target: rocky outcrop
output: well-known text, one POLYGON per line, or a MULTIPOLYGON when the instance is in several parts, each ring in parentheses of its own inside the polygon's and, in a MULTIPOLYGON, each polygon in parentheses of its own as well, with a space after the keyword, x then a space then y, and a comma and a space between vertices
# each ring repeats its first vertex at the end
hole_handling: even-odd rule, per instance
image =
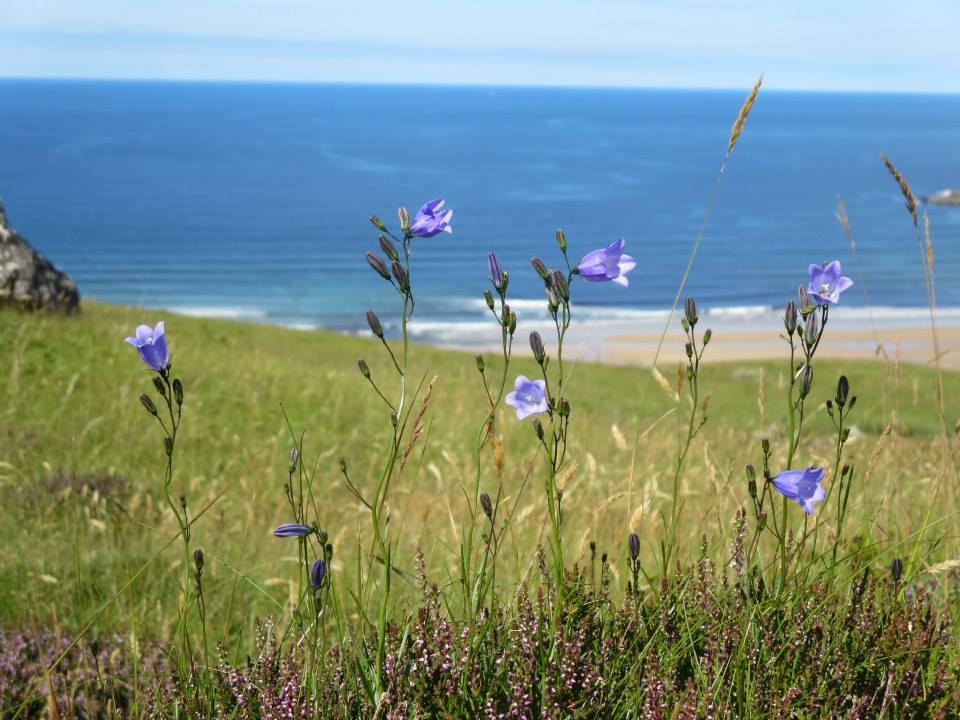
POLYGON ((960 206, 960 190, 956 189, 946 189, 938 192, 930 196, 926 196, 922 198, 925 203, 936 205, 947 205, 960 206))
POLYGON ((67 275, 59 270, 45 257, 31 247, 27 241, 8 225, 4 206, 0 200, 0 303, 30 310, 51 310, 71 313, 79 310, 80 297, 75 282, 67 275))

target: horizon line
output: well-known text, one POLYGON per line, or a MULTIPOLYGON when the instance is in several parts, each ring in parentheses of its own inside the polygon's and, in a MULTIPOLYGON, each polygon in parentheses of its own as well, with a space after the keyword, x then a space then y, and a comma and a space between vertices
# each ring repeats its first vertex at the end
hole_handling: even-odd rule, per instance
MULTIPOLYGON (((749 92, 751 86, 726 85, 720 86, 674 85, 580 84, 519 82, 515 83, 490 83, 463 81, 415 82, 401 82, 385 80, 275 79, 241 78, 142 77, 45 75, 0 75, 0 82, 75 82, 183 84, 272 85, 363 87, 496 89, 509 90, 518 89, 632 91, 749 92)), ((952 90, 867 89, 843 88, 771 88, 766 84, 764 93, 888 95, 953 96, 960 95, 960 91, 952 90)))

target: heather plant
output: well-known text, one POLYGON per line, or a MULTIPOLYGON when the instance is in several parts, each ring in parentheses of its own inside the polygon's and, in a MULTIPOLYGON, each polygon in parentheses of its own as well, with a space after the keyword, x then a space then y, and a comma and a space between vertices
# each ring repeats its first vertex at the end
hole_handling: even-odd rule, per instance
MULTIPOLYGON (((393 521, 397 490, 415 479, 416 451, 429 443, 431 404, 436 378, 415 368, 409 325, 415 313, 417 244, 452 233, 452 211, 439 199, 424 203, 413 219, 400 207, 397 232, 373 215, 379 250, 365 253, 367 265, 397 294, 397 320, 384 322, 370 309, 364 316, 381 360, 359 358, 357 383, 369 386, 381 422, 363 417, 362 445, 373 455, 373 473, 345 453, 338 461, 338 479, 365 515, 353 550, 345 539, 351 518, 326 497, 333 476, 308 459, 306 432, 283 410, 290 446, 273 544, 278 557, 295 547, 290 601, 259 622, 248 644, 211 643, 208 634, 210 552, 192 548, 190 534, 201 513, 190 515, 185 489, 174 501, 174 459, 183 403, 183 383, 174 376, 163 323, 139 326, 129 339, 148 369, 160 403, 145 393, 138 400, 163 431, 163 494, 183 551, 175 642, 164 657, 133 652, 115 638, 116 652, 88 648, 82 632, 72 639, 0 634, 0 664, 15 681, 0 680, 2 710, 24 718, 50 707, 69 716, 418 718, 423 717, 553 718, 885 716, 956 717, 960 663, 951 617, 953 594, 936 601, 933 587, 912 576, 900 558, 904 543, 874 543, 846 536, 854 466, 845 463, 856 399, 844 374, 821 406, 814 370, 831 309, 852 284, 837 262, 810 265, 796 301, 787 302, 783 317, 787 355, 783 436, 762 436, 757 470, 747 449, 737 448, 748 482, 735 484, 739 507, 720 538, 702 537, 698 556, 680 538, 698 524, 685 512, 682 488, 708 419, 703 358, 712 338, 692 297, 683 304, 684 357, 675 388, 656 371, 662 388, 686 399, 669 462, 666 510, 660 510, 659 553, 646 553, 635 521, 621 529, 619 552, 611 554, 591 540, 577 553, 567 529, 576 435, 567 334, 572 324, 577 280, 626 286, 636 265, 621 238, 572 262, 565 233, 557 230, 558 268, 532 257, 555 335, 547 343, 538 331, 528 335, 533 371, 517 372, 512 348, 519 320, 509 301, 510 276, 494 253, 486 255, 490 284, 483 299, 497 326, 499 357, 474 357, 484 401, 468 450, 472 464, 461 487, 464 511, 446 552, 455 562, 438 576, 428 573, 422 551, 412 562, 400 552, 402 532, 393 521), (543 521, 525 571, 508 583, 498 569, 507 542, 515 544, 521 497, 529 477, 542 478, 543 521), (822 406, 832 423, 831 462, 816 466, 809 417, 822 406), (511 447, 531 450, 518 479, 504 471, 508 440, 523 432, 511 447), (149 690, 136 673, 149 672, 149 690)), ((756 98, 758 82, 734 124, 720 177, 756 98)), ((242 570, 235 575, 266 593, 242 570)))

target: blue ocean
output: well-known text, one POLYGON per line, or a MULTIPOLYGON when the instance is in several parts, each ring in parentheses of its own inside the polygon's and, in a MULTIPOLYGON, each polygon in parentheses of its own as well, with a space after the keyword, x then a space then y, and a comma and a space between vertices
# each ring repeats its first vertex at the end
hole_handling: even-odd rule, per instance
MULTIPOLYGON (((564 228, 575 257, 623 236, 638 264, 628 288, 578 282, 573 295, 581 313, 589 317, 660 317, 671 304, 745 91, 636 90, 0 80, 0 193, 13 226, 74 278, 85 297, 188 313, 348 331, 363 329, 365 309, 387 310, 394 296, 364 263, 364 251, 377 247, 371 212, 394 224, 399 204, 413 212, 426 200, 442 196, 454 211, 454 234, 416 241, 413 260, 418 326, 423 338, 443 343, 446 329, 485 322, 481 294, 487 285, 485 253, 496 250, 510 276, 518 313, 539 312, 542 286, 528 262, 532 254, 556 265, 555 228, 564 228)), ((877 156, 883 151, 900 167, 919 196, 960 185, 960 96, 762 92, 726 171, 687 290, 707 312, 735 317, 778 310, 805 277, 808 263, 837 259, 858 284, 844 295, 845 306, 873 305, 875 314, 923 318, 926 302, 917 243, 898 189, 877 156), (856 244, 855 257, 836 217, 838 193, 843 196, 856 244)), ((960 305, 960 208, 930 206, 938 300, 947 316, 960 305)))

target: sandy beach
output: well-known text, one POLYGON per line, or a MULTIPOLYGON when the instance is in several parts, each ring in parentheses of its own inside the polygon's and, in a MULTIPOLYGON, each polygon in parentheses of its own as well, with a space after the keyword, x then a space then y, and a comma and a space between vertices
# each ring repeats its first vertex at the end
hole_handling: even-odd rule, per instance
MULTIPOLYGON (((916 318, 885 318, 882 313, 870 321, 859 312, 854 315, 838 315, 831 318, 818 352, 818 357, 861 359, 889 359, 907 363, 932 365, 935 356, 930 323, 916 318)), ((616 364, 648 365, 653 363, 666 319, 650 319, 642 321, 630 320, 574 322, 569 329, 565 343, 567 357, 616 364)), ((701 317, 697 329, 698 341, 707 327, 713 331, 706 360, 716 362, 783 358, 788 351, 782 322, 776 312, 741 317, 701 317)), ((937 323, 942 368, 960 370, 960 318, 948 310, 937 323)), ((496 351, 496 327, 479 331, 475 325, 472 331, 449 336, 438 344, 473 351, 496 351)), ((679 326, 682 311, 678 310, 671 322, 657 360, 658 365, 684 361, 684 336, 679 326)), ((538 330, 549 348, 555 344, 555 330, 552 324, 540 321, 520 322, 515 339, 515 354, 529 354, 527 339, 530 332, 538 330)))
MULTIPOLYGON (((826 336, 818 351, 819 357, 862 359, 887 357, 891 360, 920 364, 933 364, 934 353, 930 327, 880 327, 875 330, 849 329, 826 336)), ((721 332, 715 330, 709 348, 709 358, 715 361, 756 360, 785 357, 786 342, 781 338, 759 330, 741 330, 729 328, 721 332)), ((648 364, 652 362, 659 338, 658 333, 610 333, 602 338, 601 360, 614 363, 648 364)), ((938 327, 938 333, 942 367, 960 370, 960 326, 951 325, 938 327)), ((683 360, 683 335, 679 332, 668 333, 660 359, 671 363, 683 360)))

